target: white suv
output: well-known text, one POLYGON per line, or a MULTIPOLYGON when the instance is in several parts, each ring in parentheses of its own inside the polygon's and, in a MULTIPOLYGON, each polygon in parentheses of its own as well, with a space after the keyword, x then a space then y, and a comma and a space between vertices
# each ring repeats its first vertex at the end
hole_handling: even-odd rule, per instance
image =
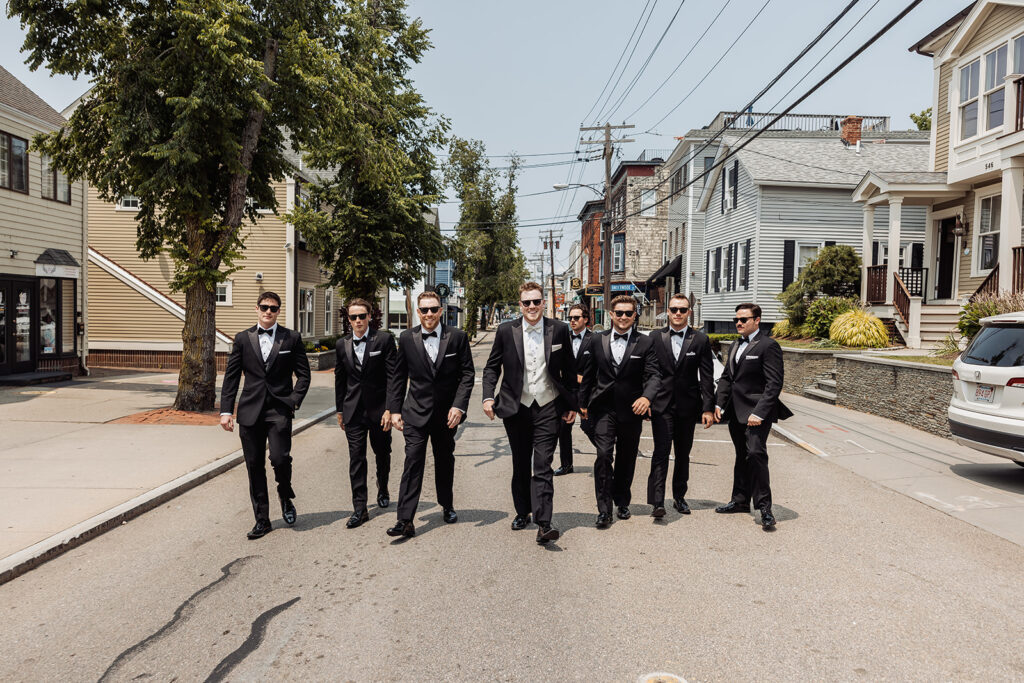
POLYGON ((953 365, 953 393, 948 410, 949 428, 955 440, 964 445, 998 456, 1008 458, 1024 467, 1024 311, 989 317, 981 320, 982 327, 953 365))

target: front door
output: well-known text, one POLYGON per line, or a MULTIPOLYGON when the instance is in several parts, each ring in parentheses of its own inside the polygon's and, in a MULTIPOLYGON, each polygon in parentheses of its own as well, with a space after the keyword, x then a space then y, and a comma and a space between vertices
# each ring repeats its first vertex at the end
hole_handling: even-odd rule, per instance
POLYGON ((32 281, 0 279, 0 374, 31 371, 35 368, 32 323, 35 304, 35 295, 36 289, 32 281))
POLYGON ((956 237, 953 231, 956 221, 955 216, 941 220, 938 230, 938 236, 936 270, 936 286, 935 299, 946 300, 954 298, 953 286, 956 263, 956 237))

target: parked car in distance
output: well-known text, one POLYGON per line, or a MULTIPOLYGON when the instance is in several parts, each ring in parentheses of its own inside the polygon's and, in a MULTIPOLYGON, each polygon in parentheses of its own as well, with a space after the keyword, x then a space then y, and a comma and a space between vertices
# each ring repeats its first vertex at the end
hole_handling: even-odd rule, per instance
POLYGON ((984 452, 1013 460, 1019 465, 1024 466, 1024 311, 988 317, 981 320, 981 328, 952 366, 953 393, 948 410, 949 430, 957 442, 984 452))

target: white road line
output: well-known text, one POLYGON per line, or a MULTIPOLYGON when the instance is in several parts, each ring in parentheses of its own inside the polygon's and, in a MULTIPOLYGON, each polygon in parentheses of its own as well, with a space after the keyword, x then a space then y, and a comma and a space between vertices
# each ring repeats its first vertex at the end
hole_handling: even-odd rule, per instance
POLYGON ((803 440, 796 435, 781 427, 777 423, 772 426, 773 431, 774 431, 784 438, 797 445, 820 457, 829 457, 828 455, 819 449, 803 440))
POLYGON ((851 439, 846 439, 846 442, 854 445, 862 449, 868 453, 872 453, 872 454, 876 453, 876 452, 865 447, 855 441, 851 439))

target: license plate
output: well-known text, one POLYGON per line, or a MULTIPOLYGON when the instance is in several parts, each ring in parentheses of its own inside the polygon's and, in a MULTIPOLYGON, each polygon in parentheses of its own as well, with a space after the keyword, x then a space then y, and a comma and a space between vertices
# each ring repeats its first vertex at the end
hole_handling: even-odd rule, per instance
POLYGON ((978 385, 976 388, 975 400, 978 402, 992 403, 993 399, 994 387, 991 385, 978 385))

